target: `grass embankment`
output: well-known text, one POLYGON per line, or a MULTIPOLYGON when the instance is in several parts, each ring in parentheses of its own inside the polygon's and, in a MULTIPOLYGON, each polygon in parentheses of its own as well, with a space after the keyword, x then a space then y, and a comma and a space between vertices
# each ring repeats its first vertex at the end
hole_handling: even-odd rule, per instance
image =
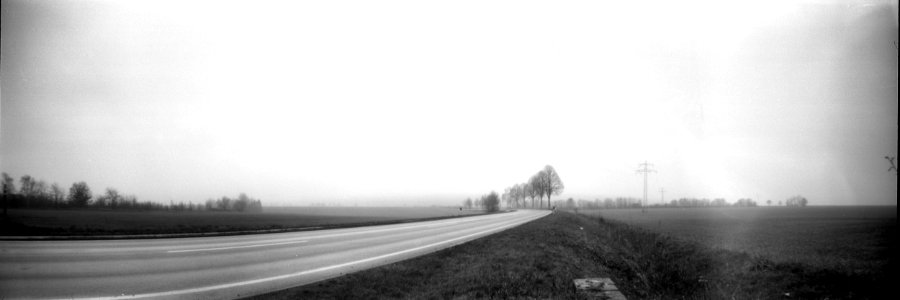
POLYGON ((636 299, 666 299, 683 298, 696 299, 855 298, 878 298, 888 287, 895 269, 893 258, 883 269, 860 272, 850 272, 819 268, 797 263, 775 263, 764 258, 734 251, 712 249, 699 244, 676 239, 621 223, 596 217, 579 216, 565 212, 558 212, 547 217, 491 236, 417 258, 351 274, 317 283, 258 296, 259 299, 330 298, 352 299, 373 298, 577 298, 572 288, 572 279, 588 277, 611 277, 626 297, 636 299))
POLYGON ((73 210, 42 210, 10 209, 7 217, 0 218, 0 236, 86 236, 184 234, 221 232, 297 230, 305 228, 326 229, 442 219, 461 216, 484 214, 479 210, 466 210, 462 211, 452 208, 430 208, 344 207, 278 207, 265 209, 264 213, 218 212, 201 211, 185 212, 151 211, 73 210))

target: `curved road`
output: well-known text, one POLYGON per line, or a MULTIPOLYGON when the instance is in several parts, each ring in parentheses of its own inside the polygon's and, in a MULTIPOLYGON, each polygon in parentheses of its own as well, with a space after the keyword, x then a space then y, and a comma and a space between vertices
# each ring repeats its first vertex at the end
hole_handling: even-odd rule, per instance
POLYGON ((356 271, 415 257, 485 236, 546 216, 550 212, 521 210, 516 212, 433 221, 329 230, 252 235, 168 239, 93 241, 0 241, 0 298, 89 298, 112 299, 152 298, 194 299, 201 298, 215 299, 243 297, 311 283, 356 271))

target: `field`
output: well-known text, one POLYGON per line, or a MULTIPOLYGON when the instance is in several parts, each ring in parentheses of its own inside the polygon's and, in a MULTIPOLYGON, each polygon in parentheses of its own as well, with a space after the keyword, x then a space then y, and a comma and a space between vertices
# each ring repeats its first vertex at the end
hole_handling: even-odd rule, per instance
MULTIPOLYGON (((313 284, 262 295, 259 299, 458 298, 535 298, 578 299, 571 287, 572 279, 588 277, 611 277, 627 298, 640 299, 877 299, 890 292, 896 273, 896 207, 833 207, 775 208, 650 209, 645 215, 638 210, 580 210, 578 214, 561 210, 539 220, 484 238, 409 260, 359 272, 313 284)), ((227 229, 259 229, 395 222, 416 218, 435 218, 455 216, 461 212, 451 208, 269 208, 261 214, 199 212, 185 213, 145 212, 10 210, 10 219, 51 231, 107 233, 227 229), (82 222, 69 231, 69 222, 82 222)), ((463 214, 476 214, 480 211, 468 211, 463 214)))
POLYGON ((581 299, 573 292, 572 281, 577 278, 594 277, 610 277, 628 299, 878 299, 891 292, 896 270, 893 254, 881 258, 888 260, 883 268, 859 272, 840 270, 791 262, 780 262, 744 252, 716 248, 605 218, 560 211, 539 220, 487 237, 420 257, 320 282, 255 297, 259 299, 370 299, 374 298, 443 299, 489 298, 556 299, 581 299))
POLYGON ((581 213, 613 220, 662 233, 676 238, 699 243, 712 248, 743 252, 764 257, 776 262, 795 262, 828 268, 859 271, 870 270, 886 265, 896 232, 896 207, 808 207, 798 208, 776 207, 758 207, 754 208, 653 208, 642 214, 640 209, 582 210, 581 213))
POLYGON ((424 207, 266 207, 262 213, 217 212, 118 211, 102 210, 41 210, 9 209, 8 218, 4 218, 0 235, 14 236, 19 235, 92 235, 192 233, 259 230, 275 230, 317 227, 330 228, 402 222, 406 221, 454 217, 464 215, 482 214, 480 210, 460 210, 456 208, 424 207))

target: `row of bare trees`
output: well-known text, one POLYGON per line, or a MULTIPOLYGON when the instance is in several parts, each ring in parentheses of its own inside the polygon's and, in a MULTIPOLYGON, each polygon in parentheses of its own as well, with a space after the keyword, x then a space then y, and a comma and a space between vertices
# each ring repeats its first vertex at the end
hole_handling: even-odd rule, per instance
POLYGON ((258 212, 262 211, 262 205, 260 200, 251 198, 242 193, 235 199, 224 197, 215 200, 209 199, 205 205, 199 204, 171 201, 168 205, 150 201, 138 201, 137 196, 120 194, 116 188, 107 188, 104 194, 94 196, 89 186, 84 182, 76 182, 68 189, 68 193, 56 183, 48 185, 44 180, 40 180, 28 175, 22 176, 19 180, 19 188, 16 190, 15 179, 4 172, 2 176, 2 203, 5 215, 7 208, 87 208, 121 210, 136 210, 147 211, 152 210, 185 211, 203 210, 214 211, 237 211, 258 212))
POLYGON ((203 209, 211 211, 224 211, 257 212, 262 212, 262 207, 261 200, 248 197, 245 193, 241 193, 238 197, 234 199, 224 196, 216 200, 210 199, 207 200, 203 209))
POLYGON ((106 194, 98 197, 92 202, 94 198, 90 189, 85 182, 79 182, 73 183, 68 192, 57 183, 48 184, 43 180, 27 175, 20 177, 18 191, 15 185, 15 179, 6 173, 2 173, 2 193, 4 212, 6 208, 56 208, 71 207, 76 208, 92 206, 132 207, 137 205, 137 198, 131 195, 121 196, 116 189, 108 188, 106 194))
POLYGON ((501 197, 506 202, 508 207, 525 208, 544 208, 544 197, 546 197, 546 208, 551 208, 551 196, 561 194, 565 187, 557 171, 552 166, 548 165, 532 176, 524 183, 519 183, 505 189, 501 197), (529 197, 530 199, 530 207, 529 204, 529 197))

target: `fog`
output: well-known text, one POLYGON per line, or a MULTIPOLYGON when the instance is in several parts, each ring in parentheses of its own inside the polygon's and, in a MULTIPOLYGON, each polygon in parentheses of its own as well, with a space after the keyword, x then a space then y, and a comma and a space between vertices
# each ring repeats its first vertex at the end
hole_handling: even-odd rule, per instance
POLYGON ((664 187, 666 201, 681 197, 780 200, 800 194, 814 205, 897 205, 897 178, 885 157, 898 154, 897 1, 703 1, 622 3, 509 1, 457 1, 439 4, 416 1, 295 3, 286 1, 2 1, 2 57, 0 61, 0 169, 16 178, 26 174, 65 186, 84 180, 97 191, 110 186, 148 201, 195 201, 245 192, 271 205, 339 204, 344 205, 458 205, 463 200, 523 182, 547 164, 556 168, 567 188, 559 198, 641 197, 644 178, 635 173, 640 162, 651 162, 657 172, 648 177, 652 204, 664 187))

